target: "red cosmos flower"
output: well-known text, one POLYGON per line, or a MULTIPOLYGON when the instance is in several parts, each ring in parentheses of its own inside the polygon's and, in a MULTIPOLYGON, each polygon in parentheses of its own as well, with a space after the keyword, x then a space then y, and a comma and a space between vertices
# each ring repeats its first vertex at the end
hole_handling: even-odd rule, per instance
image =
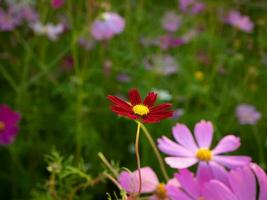
POLYGON ((166 103, 158 105, 159 106, 154 106, 154 104, 157 98, 157 94, 153 92, 148 93, 148 94, 144 101, 143 102, 137 89, 131 89, 129 92, 129 101, 131 102, 127 102, 115 96, 109 95, 108 98, 113 104, 110 106, 111 110, 119 115, 128 117, 135 120, 139 120, 145 123, 155 123, 160 121, 163 119, 167 118, 172 117, 173 113, 174 112, 170 110, 171 105, 170 103, 166 103))

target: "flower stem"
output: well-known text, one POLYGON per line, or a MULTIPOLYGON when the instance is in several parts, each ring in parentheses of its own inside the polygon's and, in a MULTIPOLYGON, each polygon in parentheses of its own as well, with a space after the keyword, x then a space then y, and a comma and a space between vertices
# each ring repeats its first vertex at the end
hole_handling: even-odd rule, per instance
POLYGON ((260 165, 264 166, 263 167, 263 168, 267 167, 265 165, 264 153, 264 149, 262 147, 262 143, 261 136, 257 129, 256 125, 251 129, 253 129, 253 133, 256 141, 256 143, 258 147, 259 159, 260 165))
POLYGON ((140 161, 139 148, 139 144, 140 132, 141 122, 137 121, 137 130, 136 134, 135 149, 137 164, 138 171, 139 183, 138 196, 140 195, 142 188, 142 184, 141 169, 140 170, 141 166, 140 161))
POLYGON ((154 152, 154 153, 156 156, 160 166, 160 168, 165 179, 167 182, 169 179, 169 175, 168 177, 167 171, 164 164, 163 159, 162 159, 160 154, 153 140, 153 139, 145 126, 139 122, 144 133, 152 148, 154 152))

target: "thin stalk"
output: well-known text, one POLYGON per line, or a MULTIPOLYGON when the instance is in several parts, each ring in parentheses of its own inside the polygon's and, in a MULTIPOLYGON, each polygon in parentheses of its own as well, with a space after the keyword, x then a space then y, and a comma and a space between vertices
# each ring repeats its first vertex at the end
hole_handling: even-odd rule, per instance
POLYGON ((159 163, 161 171, 166 181, 170 180, 169 179, 169 175, 168 177, 167 171, 164 164, 163 159, 162 159, 160 154, 154 142, 154 141, 146 127, 141 123, 139 122, 144 133, 155 154, 159 163))
POLYGON ((141 171, 140 167, 141 169, 140 159, 139 148, 139 144, 140 132, 141 122, 137 121, 137 128, 136 137, 135 146, 135 150, 137 165, 138 173, 139 183, 138 196, 140 195, 142 188, 142 182, 141 171))
POLYGON ((101 160, 108 169, 112 172, 115 177, 119 176, 118 175, 117 171, 116 171, 108 161, 104 155, 100 152, 99 151, 98 155, 101 160))
POLYGON ((264 148, 262 148, 261 137, 262 136, 258 134, 260 134, 257 130, 257 129, 256 125, 252 127, 253 131, 252 131, 253 133, 257 144, 259 156, 259 161, 261 165, 265 168, 266 167, 265 164, 264 152, 264 148))

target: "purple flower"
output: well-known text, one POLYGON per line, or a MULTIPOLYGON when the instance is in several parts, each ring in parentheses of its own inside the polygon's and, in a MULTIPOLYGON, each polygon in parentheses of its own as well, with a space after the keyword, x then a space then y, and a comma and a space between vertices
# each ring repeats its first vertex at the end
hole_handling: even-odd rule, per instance
POLYGON ((183 124, 177 124, 173 129, 173 135, 176 141, 176 143, 164 136, 158 139, 158 148, 163 152, 170 156, 170 157, 165 158, 166 163, 173 168, 183 169, 191 166, 197 163, 201 165, 206 165, 214 171, 214 173, 221 173, 225 170, 222 166, 229 168, 233 168, 242 166, 246 165, 251 161, 250 157, 246 156, 239 156, 221 155, 222 153, 231 152, 239 148, 240 144, 240 139, 233 135, 228 135, 222 138, 221 140, 213 150, 210 149, 211 144, 213 136, 213 126, 211 122, 202 120, 195 125, 194 133, 196 142, 187 126, 183 124))
POLYGON ((162 35, 164 36, 160 36, 158 40, 158 45, 161 49, 165 50, 170 48, 173 47, 181 46, 185 41, 181 38, 177 38, 170 35, 162 35))
POLYGON ((236 115, 238 119, 240 124, 248 124, 253 125, 257 123, 257 122, 261 117, 261 113, 259 113, 253 105, 247 104, 240 104, 236 109, 236 115))
POLYGON ((127 83, 131 81, 131 77, 127 74, 123 73, 121 73, 117 75, 116 79, 120 82, 122 82, 127 83))
POLYGON ((125 21, 124 20, 121 16, 116 13, 108 12, 104 12, 106 13, 101 14, 101 16, 94 21, 91 28, 91 35, 97 40, 107 40, 111 39, 114 35, 116 35, 120 33, 124 30, 125 25, 125 21))
POLYGON ((25 20, 25 21, 29 23, 33 23, 39 20, 37 19, 39 18, 37 13, 32 7, 26 6, 22 6, 24 7, 21 7, 19 11, 20 13, 21 18, 25 20))
POLYGON ((11 31, 17 27, 21 22, 21 20, 17 12, 13 11, 15 10, 10 8, 6 11, 0 9, 0 30, 3 31, 11 31))
POLYGON ((181 22, 181 18, 177 15, 176 16, 175 12, 169 11, 168 13, 167 11, 163 17, 162 22, 162 27, 167 31, 171 32, 175 32, 180 26, 181 22))
POLYGON ((90 50, 94 48, 95 44, 95 41, 93 40, 88 39, 81 37, 80 39, 79 37, 78 44, 86 50, 90 50))
POLYGON ((231 10, 226 18, 226 23, 227 23, 245 32, 250 33, 253 31, 254 25, 253 23, 248 16, 242 15, 241 15, 239 11, 231 10))
POLYGON ((198 0, 179 0, 179 6, 182 12, 184 12, 190 14, 197 14, 201 12, 205 9, 205 5, 203 3, 199 2, 196 1, 198 0))
MULTIPOLYGON (((174 179, 171 179, 166 185, 162 183, 160 183, 157 176, 153 170, 149 167, 144 167, 140 169, 141 173, 142 181, 142 186, 141 193, 149 193, 153 194, 149 197, 149 200, 165 200, 168 196, 168 187, 170 186, 177 187, 179 186, 178 182, 174 179)), ((128 194, 132 195, 137 193, 139 188, 139 184, 138 171, 136 170, 132 172, 125 171, 121 172, 118 178, 118 180, 121 186, 128 194)))
POLYGON ((65 0, 51 0, 51 4, 52 8, 57 9, 61 8, 64 4, 65 2, 65 0))
POLYGON ((184 109, 179 108, 179 109, 174 110, 173 117, 171 118, 178 120, 176 119, 180 119, 184 114, 184 109))
POLYGON ((18 124, 21 118, 20 114, 19 113, 12 110, 6 105, 0 105, 0 145, 6 145, 11 144, 14 140, 18 132, 18 128, 19 129, 17 124, 18 124))

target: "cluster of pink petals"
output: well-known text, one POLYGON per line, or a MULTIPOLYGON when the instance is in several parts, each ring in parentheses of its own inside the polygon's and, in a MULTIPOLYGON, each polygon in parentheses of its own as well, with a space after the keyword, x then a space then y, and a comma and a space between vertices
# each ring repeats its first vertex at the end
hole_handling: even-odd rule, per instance
POLYGON ((168 187, 168 193, 170 200, 200 200, 198 199, 213 200, 267 200, 267 177, 264 171, 258 165, 251 163, 250 165, 243 167, 231 170, 227 175, 226 180, 219 180, 211 175, 204 171, 200 173, 199 172, 195 178, 192 173, 186 169, 180 170, 175 176, 180 185, 177 187, 172 186, 168 187), (257 193, 257 184, 259 189, 257 193))
POLYGON ((181 10, 181 11, 191 14, 197 14, 201 12, 205 9, 205 5, 203 3, 199 2, 196 0, 179 0, 179 6, 181 10))
POLYGON ((226 18, 226 23, 227 23, 245 32, 250 33, 252 32, 254 27, 254 23, 252 22, 248 16, 242 15, 241 15, 239 11, 233 10, 232 11, 231 10, 226 18))
POLYGON ((261 117, 261 113, 256 110, 255 106, 248 104, 241 104, 237 106, 236 111, 236 115, 238 119, 240 124, 244 125, 245 124, 253 125, 257 123, 257 122, 261 117))
POLYGON ((240 144, 240 139, 233 135, 228 135, 222 138, 216 147, 212 151, 210 148, 212 142, 213 136, 213 126, 211 122, 202 120, 195 126, 194 132, 195 140, 190 131, 186 125, 182 124, 177 124, 173 129, 173 135, 176 141, 176 142, 173 141, 164 136, 158 139, 158 147, 161 151, 170 156, 170 157, 165 158, 166 163, 173 168, 183 169, 191 166, 197 163, 209 165, 214 171, 214 173, 218 173, 218 171, 222 171, 223 166, 228 168, 232 168, 239 167, 246 165, 251 161, 250 157, 246 156, 242 156, 222 155, 220 154, 234 151, 239 148, 240 144), (196 156, 197 151, 201 148, 209 149, 212 153, 212 159, 209 161, 200 161, 196 156))
POLYGON ((162 22, 162 26, 165 30, 170 32, 174 32, 180 27, 181 23, 181 19, 178 15, 177 16, 175 12, 171 11, 168 12, 167 11, 163 17, 162 22))
POLYGON ((108 40, 112 38, 114 36, 120 33, 124 30, 125 25, 125 21, 124 20, 121 16, 116 13, 110 12, 104 12, 106 13, 102 13, 101 16, 94 21, 91 28, 91 34, 95 40, 108 40))

